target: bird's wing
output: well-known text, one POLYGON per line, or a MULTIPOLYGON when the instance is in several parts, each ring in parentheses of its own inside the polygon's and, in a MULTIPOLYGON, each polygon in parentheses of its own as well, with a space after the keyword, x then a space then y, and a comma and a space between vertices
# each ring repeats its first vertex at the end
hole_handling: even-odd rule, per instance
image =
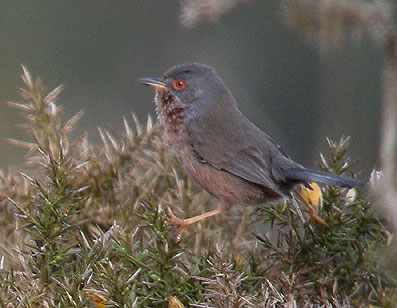
POLYGON ((251 182, 272 190, 282 195, 282 189, 277 183, 283 180, 280 176, 283 172, 279 172, 280 160, 285 160, 284 164, 294 163, 281 151, 277 143, 247 119, 240 113, 237 117, 232 113, 226 121, 216 118, 210 114, 198 121, 191 121, 187 127, 187 133, 190 144, 197 159, 204 163, 209 164, 216 168, 230 173, 251 182))

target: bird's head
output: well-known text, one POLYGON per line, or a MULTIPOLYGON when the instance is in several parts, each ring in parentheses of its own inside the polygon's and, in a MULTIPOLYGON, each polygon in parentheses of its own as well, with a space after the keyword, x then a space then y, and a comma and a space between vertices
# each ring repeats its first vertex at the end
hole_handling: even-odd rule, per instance
POLYGON ((141 84, 150 86, 156 90, 155 102, 157 115, 162 123, 175 122, 176 125, 183 121, 185 117, 193 117, 208 112, 214 111, 215 109, 229 107, 226 105, 235 105, 234 100, 229 91, 214 69, 207 65, 201 64, 194 63, 175 66, 168 70, 162 77, 156 78, 139 78, 141 84))

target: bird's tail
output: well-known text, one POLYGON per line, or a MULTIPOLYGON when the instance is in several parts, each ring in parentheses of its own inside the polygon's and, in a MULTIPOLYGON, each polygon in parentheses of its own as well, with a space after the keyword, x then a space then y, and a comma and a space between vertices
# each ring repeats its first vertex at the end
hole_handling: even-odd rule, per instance
POLYGON ((333 186, 337 186, 346 188, 359 187, 365 186, 363 182, 359 180, 340 176, 324 172, 314 170, 306 169, 293 168, 286 171, 284 175, 288 179, 292 180, 296 180, 304 182, 314 182, 332 185, 333 186))

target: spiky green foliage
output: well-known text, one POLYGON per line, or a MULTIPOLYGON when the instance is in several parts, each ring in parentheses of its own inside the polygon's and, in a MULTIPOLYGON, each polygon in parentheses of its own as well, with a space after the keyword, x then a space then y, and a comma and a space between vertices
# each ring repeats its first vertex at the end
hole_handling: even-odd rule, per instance
MULTIPOLYGON (((392 279, 387 280, 379 268, 377 260, 384 252, 390 236, 380 219, 372 212, 371 205, 358 194, 352 199, 352 191, 327 186, 323 188, 324 206, 318 212, 329 226, 325 227, 307 222, 307 209, 294 199, 257 207, 250 215, 243 206, 224 215, 209 219, 189 228, 180 244, 173 244, 173 229, 166 225, 162 205, 170 206, 180 216, 192 216, 203 212, 217 202, 183 175, 158 126, 149 119, 144 126, 133 116, 134 129, 124 119, 124 130, 120 135, 99 129, 102 145, 90 144, 87 134, 71 140, 70 133, 81 113, 64 123, 61 118, 62 109, 54 103, 61 89, 57 88, 48 94, 39 80, 33 81, 28 72, 24 70, 25 89, 21 90, 25 103, 11 105, 22 110, 26 120, 24 126, 30 137, 30 142, 11 141, 28 149, 26 166, 16 171, 3 172, 0 176, 0 232, 2 237, 0 249, 0 307, 88 307, 103 304, 112 307, 165 307, 170 301, 194 307, 347 307, 369 306, 393 307, 395 289, 392 279), (263 225, 272 229, 267 232, 263 231, 263 225)), ((347 138, 337 143, 329 142, 332 156, 329 161, 321 155, 322 169, 338 173, 346 172, 351 166, 345 157, 347 138)))

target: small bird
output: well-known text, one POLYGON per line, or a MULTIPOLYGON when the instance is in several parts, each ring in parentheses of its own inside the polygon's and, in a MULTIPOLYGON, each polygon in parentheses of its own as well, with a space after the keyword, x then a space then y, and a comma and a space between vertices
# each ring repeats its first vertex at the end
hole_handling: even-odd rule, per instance
POLYGON ((193 63, 180 65, 171 68, 161 78, 139 78, 140 83, 155 88, 155 101, 157 117, 164 128, 183 170, 198 184, 221 202, 218 209, 187 219, 181 219, 175 216, 168 207, 166 213, 169 222, 178 228, 177 237, 178 241, 187 226, 208 217, 220 214, 236 204, 259 204, 290 195, 296 185, 301 184, 308 185, 309 181, 349 188, 363 186, 362 181, 308 169, 290 159, 275 141, 243 115, 238 108, 235 100, 229 90, 212 67, 202 64, 193 63))

